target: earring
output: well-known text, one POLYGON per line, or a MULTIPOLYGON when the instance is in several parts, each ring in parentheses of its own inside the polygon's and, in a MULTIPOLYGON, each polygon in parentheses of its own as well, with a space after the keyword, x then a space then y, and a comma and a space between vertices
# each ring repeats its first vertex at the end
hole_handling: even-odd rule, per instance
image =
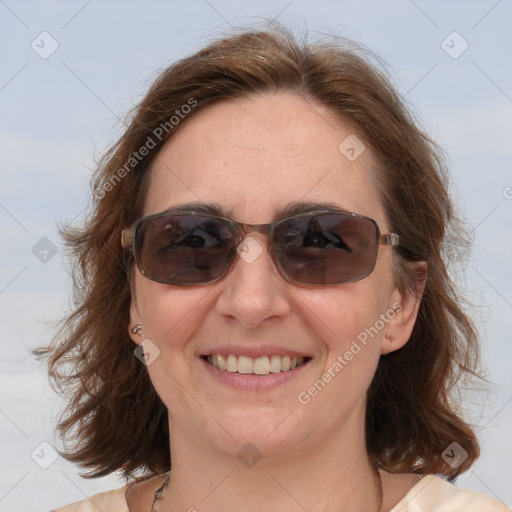
POLYGON ((142 324, 138 324, 130 331, 134 334, 138 334, 137 335, 142 337, 142 335, 140 331, 142 330, 142 324))

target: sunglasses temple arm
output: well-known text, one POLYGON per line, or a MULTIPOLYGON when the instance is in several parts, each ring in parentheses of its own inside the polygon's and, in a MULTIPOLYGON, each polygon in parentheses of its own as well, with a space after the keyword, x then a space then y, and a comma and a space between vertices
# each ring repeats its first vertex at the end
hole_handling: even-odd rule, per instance
POLYGON ((381 235, 380 242, 380 244, 387 245, 397 246, 400 242, 399 235, 398 235, 394 233, 389 233, 391 234, 381 235))
POLYGON ((124 248, 128 248, 132 246, 133 240, 133 230, 130 228, 126 228, 128 229, 123 230, 121 234, 121 246, 124 248))

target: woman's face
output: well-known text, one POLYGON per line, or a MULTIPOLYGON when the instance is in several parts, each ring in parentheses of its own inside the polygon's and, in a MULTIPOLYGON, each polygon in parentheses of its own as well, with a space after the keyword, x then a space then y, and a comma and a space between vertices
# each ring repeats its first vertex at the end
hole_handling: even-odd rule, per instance
MULTIPOLYGON (((407 342, 414 318, 401 308, 402 298, 395 288, 392 272, 392 248, 380 245, 376 266, 371 275, 354 283, 316 287, 292 284, 282 278, 271 259, 265 235, 254 233, 247 245, 250 257, 238 257, 226 276, 216 283, 191 286, 164 285, 147 279, 135 269, 135 292, 132 303, 130 327, 142 323, 142 337, 132 336, 133 341, 152 340, 148 350, 158 355, 148 367, 153 384, 170 412, 171 439, 190 435, 207 448, 233 455, 249 442, 265 455, 283 454, 299 450, 318 449, 340 434, 362 440, 366 392, 381 354, 394 350, 407 342), (204 356, 219 353, 225 356, 294 356, 308 358, 306 364, 285 372, 257 375, 225 372, 207 363, 204 356)), ((390 230, 370 169, 373 160, 369 150, 354 146, 354 133, 324 106, 314 105, 293 94, 278 93, 222 102, 195 113, 155 158, 143 215, 153 214, 188 202, 218 203, 227 217, 240 222, 258 224, 276 221, 275 212, 293 202, 328 202, 375 219, 384 234, 390 230)))

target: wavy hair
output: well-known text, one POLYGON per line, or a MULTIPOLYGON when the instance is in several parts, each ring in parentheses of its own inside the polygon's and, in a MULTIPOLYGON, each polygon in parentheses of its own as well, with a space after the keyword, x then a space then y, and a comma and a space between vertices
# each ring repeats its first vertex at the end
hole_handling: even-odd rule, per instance
POLYGON ((135 472, 160 473, 170 469, 167 410, 154 389, 145 366, 136 359, 128 330, 133 261, 124 254, 120 242, 121 232, 142 214, 151 165, 160 148, 197 112, 209 104, 259 93, 288 91, 325 106, 350 126, 372 151, 378 166, 373 170, 392 232, 399 233, 401 245, 394 249, 394 275, 400 291, 415 291, 420 276, 414 275, 408 262, 427 261, 428 276, 413 333, 404 348, 381 357, 367 396, 366 425, 366 448, 375 466, 391 472, 437 473, 452 479, 469 468, 480 453, 475 434, 462 417, 452 397, 460 379, 477 375, 478 343, 474 326, 462 307, 462 299, 448 272, 450 249, 466 244, 449 195, 447 170, 439 148, 418 125, 374 57, 350 41, 335 37, 323 37, 314 42, 301 42, 279 24, 269 24, 261 29, 246 29, 217 40, 164 70, 129 117, 127 129, 99 162, 92 181, 93 194, 90 212, 80 226, 60 228, 73 263, 74 305, 49 347, 48 362, 51 381, 68 402, 57 426, 66 446, 64 456, 86 470, 86 476, 101 476, 119 470, 128 476, 135 472), (456 469, 447 464, 440 455, 453 442, 458 442, 469 455, 456 469), (179 116, 179 122, 172 122, 172 115, 179 116))

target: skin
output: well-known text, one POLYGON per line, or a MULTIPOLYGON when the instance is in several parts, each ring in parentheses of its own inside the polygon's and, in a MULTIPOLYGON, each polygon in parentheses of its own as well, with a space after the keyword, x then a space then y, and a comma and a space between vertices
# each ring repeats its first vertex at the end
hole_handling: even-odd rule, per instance
MULTIPOLYGON (((419 303, 413 296, 402 296, 394 285, 391 246, 380 246, 375 270, 367 277, 354 283, 321 287, 291 284, 280 276, 267 250, 267 238, 259 233, 251 235, 264 250, 251 264, 239 258, 220 282, 187 287, 164 285, 145 278, 136 268, 129 331, 137 323, 143 324, 142 336, 130 334, 135 344, 148 337, 161 352, 148 369, 152 382, 169 411, 173 473, 161 506, 162 510, 234 511, 243 509, 285 511, 320 511, 329 510, 372 511, 378 509, 378 483, 365 449, 364 430, 366 392, 381 355, 399 349, 407 342, 413 327, 419 303), (237 346, 278 345, 313 357, 296 378, 270 391, 236 390, 208 374, 198 356, 225 344, 237 346), (401 309, 367 345, 305 406, 297 400, 298 394, 308 389, 349 348, 358 335, 398 303, 401 309), (263 457, 249 469, 237 458, 237 452, 250 441, 263 457)), ((143 215, 158 213, 174 205, 192 202, 214 202, 220 204, 232 220, 255 224, 275 221, 275 211, 292 201, 328 201, 376 220, 384 234, 390 229, 370 168, 375 163, 369 149, 351 163, 337 147, 353 131, 348 124, 340 122, 328 109, 291 93, 281 92, 225 101, 202 110, 192 115, 155 158, 143 215)), ((418 476, 380 473, 384 498, 382 510, 391 509, 418 480, 418 476)), ((128 499, 131 510, 151 510, 152 492, 160 482, 155 480, 133 487, 128 499)))

